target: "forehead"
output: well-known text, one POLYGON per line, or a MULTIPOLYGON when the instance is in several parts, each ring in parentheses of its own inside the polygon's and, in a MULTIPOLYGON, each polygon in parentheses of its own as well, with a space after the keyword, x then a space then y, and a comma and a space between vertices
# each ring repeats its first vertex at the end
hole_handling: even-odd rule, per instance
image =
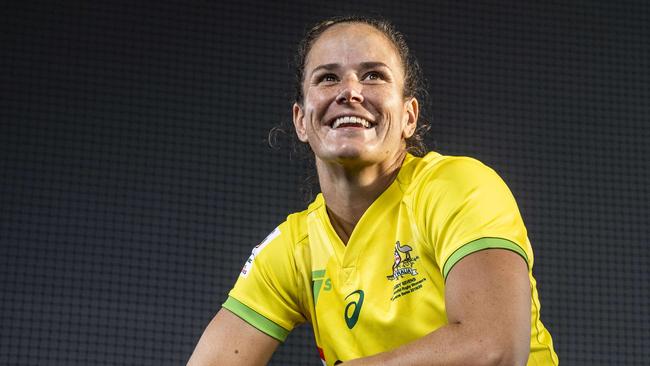
POLYGON ((402 64, 400 56, 392 42, 380 31, 370 25, 362 23, 343 23, 334 25, 321 34, 314 43, 308 54, 305 66, 308 71, 320 65, 334 63, 345 65, 371 61, 385 63, 395 72, 402 72, 402 64))

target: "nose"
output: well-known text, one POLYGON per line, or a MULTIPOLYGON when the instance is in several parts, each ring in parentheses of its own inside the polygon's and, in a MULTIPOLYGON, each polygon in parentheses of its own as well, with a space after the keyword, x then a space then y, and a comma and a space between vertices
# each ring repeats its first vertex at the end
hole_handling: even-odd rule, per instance
POLYGON ((342 87, 336 99, 337 104, 356 103, 363 103, 364 99, 361 86, 358 82, 348 81, 341 84, 342 87))

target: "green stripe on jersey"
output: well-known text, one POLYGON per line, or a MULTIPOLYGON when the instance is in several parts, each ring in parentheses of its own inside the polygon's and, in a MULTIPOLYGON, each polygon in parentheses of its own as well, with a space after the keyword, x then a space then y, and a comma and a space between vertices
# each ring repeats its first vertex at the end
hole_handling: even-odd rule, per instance
POLYGON ((313 294, 314 299, 314 303, 316 304, 318 299, 319 293, 322 286, 323 278, 325 275, 326 270, 316 270, 312 272, 313 294))
POLYGON ((452 267, 463 258, 468 255, 485 249, 497 248, 510 250, 520 255, 526 262, 528 265, 528 257, 524 250, 518 245, 506 239, 500 238, 481 238, 468 243, 457 249, 447 260, 443 269, 443 274, 445 281, 452 267))
POLYGON ((226 301, 222 306, 232 312, 239 317, 247 322, 254 327, 268 335, 282 342, 284 342, 290 332, 283 328, 247 306, 239 301, 232 297, 228 297, 226 301))

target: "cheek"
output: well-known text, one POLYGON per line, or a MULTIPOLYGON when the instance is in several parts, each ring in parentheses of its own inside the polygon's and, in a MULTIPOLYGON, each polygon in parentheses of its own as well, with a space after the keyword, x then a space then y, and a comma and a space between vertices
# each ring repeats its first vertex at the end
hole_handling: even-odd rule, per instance
POLYGON ((401 94, 397 89, 390 87, 392 88, 383 88, 373 91, 369 97, 381 104, 386 110, 386 112, 394 113, 401 108, 403 103, 403 99, 401 94))
POLYGON ((314 114, 318 115, 324 113, 327 106, 332 99, 327 93, 318 91, 311 91, 306 96, 306 104, 308 113, 313 115, 314 114))
POLYGON ((383 105, 384 110, 381 112, 388 117, 391 123, 391 128, 397 127, 397 125, 403 124, 405 112, 400 98, 395 98, 391 97, 390 99, 385 99, 383 105))

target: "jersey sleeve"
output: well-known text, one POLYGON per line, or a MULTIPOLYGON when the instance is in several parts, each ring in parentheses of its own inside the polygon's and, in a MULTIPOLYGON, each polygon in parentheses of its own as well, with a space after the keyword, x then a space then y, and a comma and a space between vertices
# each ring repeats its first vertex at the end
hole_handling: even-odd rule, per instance
POLYGON ((432 246, 433 253, 445 279, 455 264, 468 255, 478 251, 490 248, 500 248, 510 250, 520 255, 526 262, 530 270, 532 266, 532 252, 524 224, 512 193, 495 171, 476 160, 464 157, 450 157, 438 163, 423 174, 422 180, 416 187, 414 206, 418 224, 427 240, 432 246))
POLYGON ((290 235, 282 231, 289 231, 282 225, 277 228, 261 243, 254 248, 243 268, 223 307, 227 309, 259 330, 280 341, 284 341, 292 329, 297 325, 304 322, 305 318, 301 309, 299 282, 297 278, 297 273, 290 235))

